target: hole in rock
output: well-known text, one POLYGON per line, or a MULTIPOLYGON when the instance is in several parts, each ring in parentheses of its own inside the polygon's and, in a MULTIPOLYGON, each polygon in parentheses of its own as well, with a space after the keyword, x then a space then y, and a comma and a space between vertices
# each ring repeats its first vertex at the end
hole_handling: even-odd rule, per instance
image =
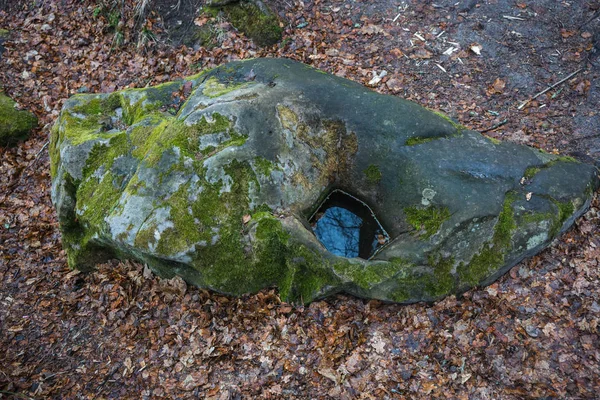
POLYGON ((331 192, 318 208, 309 221, 315 235, 328 251, 336 255, 351 258, 357 257, 368 259, 374 255, 379 249, 389 241, 389 235, 378 221, 370 207, 364 202, 341 190, 337 189, 331 192))

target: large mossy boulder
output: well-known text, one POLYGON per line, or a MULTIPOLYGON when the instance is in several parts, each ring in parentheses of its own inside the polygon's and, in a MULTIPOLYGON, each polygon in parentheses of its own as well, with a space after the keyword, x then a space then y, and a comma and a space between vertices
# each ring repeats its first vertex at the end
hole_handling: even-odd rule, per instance
POLYGON ((144 89, 131 89, 111 94, 77 95, 67 101, 53 129, 50 148, 53 183, 52 191, 70 267, 85 269, 112 257, 137 259, 165 278, 179 275, 193 285, 238 295, 277 285, 283 300, 307 302, 338 292, 397 302, 431 301, 492 282, 521 260, 540 251, 565 230, 585 211, 598 184, 598 172, 594 167, 517 144, 496 141, 462 127, 446 117, 400 98, 379 94, 355 83, 286 59, 257 59, 227 64, 181 81, 144 89), (369 209, 385 231, 377 251, 365 258, 340 256, 326 249, 313 232, 310 219, 332 192, 346 193, 369 209), (181 108, 176 99, 189 92, 181 108))
POLYGON ((33 128, 37 127, 37 118, 30 112, 23 110, 17 110, 15 107, 16 103, 1 91, 0 92, 0 146, 12 145, 27 138, 33 128))

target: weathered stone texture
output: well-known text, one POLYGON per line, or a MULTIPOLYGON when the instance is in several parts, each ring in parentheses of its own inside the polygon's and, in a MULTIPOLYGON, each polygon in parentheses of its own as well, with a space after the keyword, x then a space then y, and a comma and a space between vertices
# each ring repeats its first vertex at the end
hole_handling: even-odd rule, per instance
POLYGON ((399 302, 431 301, 493 281, 519 261, 540 251, 572 224, 585 210, 598 183, 598 172, 594 167, 517 144, 498 142, 462 127, 446 117, 399 98, 378 94, 360 85, 285 59, 257 59, 227 64, 185 80, 146 89, 127 90, 109 95, 77 95, 68 101, 53 129, 51 144, 53 193, 70 266, 85 269, 109 257, 136 258, 164 277, 180 275, 192 284, 235 295, 277 285, 284 300, 306 302, 341 291, 359 296, 399 302), (369 205, 391 238, 370 260, 337 256, 327 251, 314 236, 307 219, 332 189, 342 189, 369 205), (185 85, 193 90, 181 108, 175 99, 185 85))

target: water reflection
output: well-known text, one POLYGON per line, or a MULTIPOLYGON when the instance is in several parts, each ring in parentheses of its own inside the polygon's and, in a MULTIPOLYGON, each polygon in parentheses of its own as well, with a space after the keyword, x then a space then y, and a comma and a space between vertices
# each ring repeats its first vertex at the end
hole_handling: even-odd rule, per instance
POLYGON ((389 236, 374 216, 371 210, 365 203, 350 195, 340 190, 334 190, 320 207, 310 221, 316 236, 330 253, 349 258, 358 257, 368 259, 383 245, 389 240, 389 236))

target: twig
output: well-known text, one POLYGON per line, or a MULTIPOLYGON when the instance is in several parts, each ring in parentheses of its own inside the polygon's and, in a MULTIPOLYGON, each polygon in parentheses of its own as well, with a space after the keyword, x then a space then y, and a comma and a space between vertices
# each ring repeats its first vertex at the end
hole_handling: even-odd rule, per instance
POLYGON ((481 133, 485 133, 496 129, 506 124, 508 120, 506 119, 504 119, 504 120, 496 124, 491 127, 484 130, 480 131, 481 133))
POLYGON ((49 144, 49 140, 47 141, 46 141, 42 148, 39 150, 35 157, 34 162, 38 159, 39 156, 43 151, 49 144))
POLYGON ((421 41, 425 42, 427 40, 417 32, 413 34, 415 35, 414 36, 421 40, 421 41))
POLYGON ((600 10, 599 10, 595 12, 593 16, 581 25, 579 29, 583 28, 585 26, 591 22, 599 16, 600 16, 600 10))
POLYGON ((119 361, 117 363, 107 375, 103 381, 101 382, 97 388, 96 394, 93 397, 94 400, 101 392, 104 386, 117 371, 121 366, 122 365, 119 361))
POLYGON ((436 66, 441 69, 444 73, 448 74, 447 70, 444 68, 439 64, 435 63, 436 66))
POLYGON ((600 137, 600 134, 594 134, 590 135, 581 137, 573 138, 569 139, 570 142, 574 142, 584 140, 591 139, 595 138, 600 137))
POLYGON ((526 105, 533 100, 549 91, 550 90, 563 83, 571 78, 583 70, 583 68, 580 68, 558 82, 550 86, 544 90, 538 93, 534 96, 528 100, 522 103, 517 109, 520 110, 526 105))
POLYGON ((527 21, 526 20, 526 19, 519 17, 510 16, 504 15, 503 18, 511 20, 527 21))

